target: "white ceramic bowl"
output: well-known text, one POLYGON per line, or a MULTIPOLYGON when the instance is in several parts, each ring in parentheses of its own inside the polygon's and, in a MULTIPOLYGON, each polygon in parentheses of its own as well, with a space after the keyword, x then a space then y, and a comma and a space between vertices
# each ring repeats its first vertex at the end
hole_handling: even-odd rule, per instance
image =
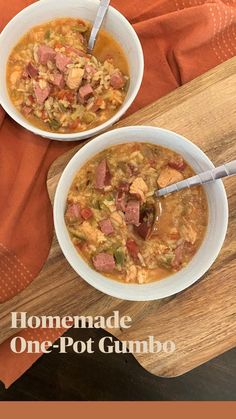
POLYGON ((38 135, 55 140, 68 141, 79 140, 93 136, 103 131, 118 121, 131 105, 135 98, 139 90, 142 81, 144 65, 142 48, 136 33, 130 24, 122 14, 110 6, 107 15, 104 21, 104 27, 119 43, 122 47, 128 60, 130 72, 130 86, 125 100, 118 112, 109 120, 99 126, 81 133, 63 134, 52 133, 39 129, 28 123, 26 119, 16 110, 9 97, 6 84, 6 65, 10 53, 23 34, 36 25, 49 21, 56 18, 65 17, 83 18, 93 22, 96 15, 97 9, 99 4, 99 0, 40 0, 26 8, 14 17, 3 30, 0 36, 0 103, 9 115, 17 122, 25 128, 38 135))
POLYGON ((207 231, 202 245, 187 267, 165 279, 147 284, 127 284, 108 279, 101 274, 90 268, 78 254, 71 241, 64 220, 64 214, 67 194, 75 174, 86 161, 99 152, 113 145, 132 141, 158 144, 171 149, 181 154, 184 158, 193 168, 196 173, 215 167, 209 159, 198 147, 188 140, 173 132, 155 127, 135 126, 115 130, 101 135, 87 144, 75 154, 65 169, 60 179, 56 192, 54 204, 54 220, 57 237, 62 250, 68 261, 75 271, 91 285, 103 292, 112 296, 127 300, 141 301, 158 299, 170 296, 187 288, 195 282, 209 269, 219 253, 224 241, 227 229, 228 217, 228 206, 226 193, 222 181, 218 181, 204 186, 207 196, 209 211, 209 219, 207 231))

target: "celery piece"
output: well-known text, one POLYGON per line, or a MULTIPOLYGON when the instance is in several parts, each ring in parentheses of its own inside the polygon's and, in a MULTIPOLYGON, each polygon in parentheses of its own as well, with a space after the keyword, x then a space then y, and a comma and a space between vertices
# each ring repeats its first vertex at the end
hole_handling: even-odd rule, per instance
POLYGON ((71 119, 74 121, 78 118, 82 117, 85 109, 85 107, 81 105, 80 107, 79 105, 73 113, 72 112, 71 119))
POLYGON ((73 31, 83 33, 87 31, 88 30, 87 26, 80 24, 77 25, 72 27, 72 29, 73 31))
POLYGON ((91 123, 95 120, 96 116, 94 113, 90 112, 84 112, 83 116, 82 117, 83 122, 87 123, 85 124, 89 124, 91 123))
POLYGON ((86 237, 80 232, 79 232, 76 230, 72 228, 69 228, 70 233, 76 238, 82 241, 86 241, 86 237))

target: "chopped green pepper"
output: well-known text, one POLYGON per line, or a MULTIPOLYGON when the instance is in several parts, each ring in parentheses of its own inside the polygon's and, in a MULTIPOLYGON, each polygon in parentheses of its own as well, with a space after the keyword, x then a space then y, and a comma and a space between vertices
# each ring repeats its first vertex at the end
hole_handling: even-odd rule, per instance
POLYGON ((61 124, 58 120, 54 119, 53 119, 49 121, 50 128, 56 130, 60 128, 61 124))
POLYGON ((66 112, 67 110, 67 109, 63 104, 59 102, 58 105, 61 112, 66 112))
POLYGON ((114 198, 112 194, 107 194, 109 195, 106 195, 105 199, 108 201, 113 201, 114 198))
POLYGON ((94 201, 92 205, 93 208, 96 209, 100 210, 101 208, 99 200, 95 201, 94 201))
POLYGON ((51 31, 48 29, 45 33, 44 38, 47 40, 49 40, 51 36, 51 31))
POLYGON ((108 209, 106 205, 102 202, 99 203, 100 207, 100 210, 106 210, 107 212, 108 209))
POLYGON ((169 270, 172 269, 172 262, 174 258, 174 255, 172 254, 168 254, 164 256, 161 256, 159 259, 159 265, 164 268, 169 270))
POLYGON ((116 251, 115 249, 114 256, 117 264, 122 266, 124 264, 125 256, 123 250, 119 249, 117 249, 116 251))
POLYGON ((130 86, 130 82, 131 81, 127 80, 123 88, 124 91, 127 92, 128 92, 129 86, 130 86))

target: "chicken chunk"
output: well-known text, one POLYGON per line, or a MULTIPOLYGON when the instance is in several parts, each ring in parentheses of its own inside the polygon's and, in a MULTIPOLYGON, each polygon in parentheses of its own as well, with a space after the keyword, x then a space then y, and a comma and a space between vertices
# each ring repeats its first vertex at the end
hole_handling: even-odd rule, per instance
POLYGON ((118 226, 123 224, 123 220, 121 215, 120 215, 118 211, 116 211, 112 213, 110 217, 114 223, 118 226))
POLYGON ((143 179, 142 177, 137 177, 132 183, 130 187, 130 193, 133 194, 138 195, 143 203, 146 199, 145 196, 145 195, 148 191, 148 187, 146 183, 143 179))
POLYGON ((190 224, 186 225, 183 225, 181 229, 182 234, 185 240, 190 243, 193 244, 194 244, 197 238, 197 233, 194 229, 190 224))
POLYGON ((84 69, 78 68, 70 68, 66 82, 67 86, 71 89, 78 89, 82 81, 84 74, 84 69))
POLYGON ((132 265, 127 268, 126 278, 126 282, 135 281, 137 276, 137 269, 135 265, 132 265))
POLYGON ((147 270, 146 270, 142 268, 141 267, 138 271, 137 278, 138 283, 141 284, 146 282, 147 280, 147 270))
POLYGON ((102 243, 107 240, 106 239, 103 233, 98 229, 91 226, 89 222, 85 221, 84 221, 80 227, 81 232, 84 234, 88 242, 95 244, 100 243, 102 243))
POLYGON ((21 74, 21 72, 19 71, 15 71, 13 72, 12 72, 10 76, 10 80, 12 85, 15 85, 17 81, 19 81, 21 74))
POLYGON ((157 180, 158 186, 161 188, 163 188, 169 185, 180 181, 184 178, 182 174, 178 171, 168 166, 161 170, 161 171, 159 176, 157 180))

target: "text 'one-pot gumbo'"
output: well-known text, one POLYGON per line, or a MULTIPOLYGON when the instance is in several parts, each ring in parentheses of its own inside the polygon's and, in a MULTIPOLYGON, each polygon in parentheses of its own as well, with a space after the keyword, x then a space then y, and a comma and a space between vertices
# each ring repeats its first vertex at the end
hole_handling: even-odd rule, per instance
POLYGON ((78 171, 68 194, 65 215, 65 221, 73 243, 79 253, 91 267, 106 276, 123 282, 140 284, 161 279, 179 270, 187 265, 197 251, 203 240, 208 220, 207 198, 202 186, 195 187, 183 190, 158 199, 154 197, 154 190, 194 175, 192 168, 184 161, 182 157, 173 151, 160 146, 146 143, 127 143, 108 148, 92 158, 78 171))

